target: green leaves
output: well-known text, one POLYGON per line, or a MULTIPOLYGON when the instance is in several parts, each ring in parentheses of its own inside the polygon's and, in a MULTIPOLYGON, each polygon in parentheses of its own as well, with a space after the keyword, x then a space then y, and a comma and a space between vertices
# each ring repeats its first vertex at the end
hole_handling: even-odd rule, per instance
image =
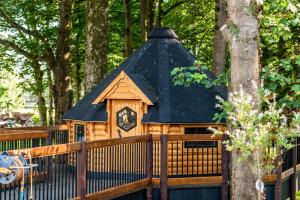
MULTIPOLYGON (((224 133, 228 135, 230 140, 225 143, 227 151, 236 151, 240 153, 239 162, 247 162, 259 180, 264 175, 269 173, 275 168, 274 161, 279 154, 295 146, 294 145, 295 138, 299 136, 300 120, 300 113, 293 113, 289 118, 284 113, 284 105, 281 106, 276 103, 276 95, 262 88, 260 90, 261 98, 260 105, 258 106, 254 103, 251 95, 247 93, 241 88, 240 90, 229 94, 229 98, 227 101, 218 97, 220 105, 216 105, 224 112, 218 115, 218 117, 226 113, 226 118, 228 123, 228 130, 224 133), (252 159, 248 159, 250 155, 252 159)), ((222 132, 215 129, 210 129, 216 134, 225 134, 222 132)))

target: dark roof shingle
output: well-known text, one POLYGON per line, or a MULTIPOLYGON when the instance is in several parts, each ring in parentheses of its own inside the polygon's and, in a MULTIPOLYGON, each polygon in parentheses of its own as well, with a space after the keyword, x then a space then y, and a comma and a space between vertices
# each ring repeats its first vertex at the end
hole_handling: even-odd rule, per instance
MULTIPOLYGON (((91 104, 114 79, 123 70, 155 105, 149 107, 148 113, 144 115, 142 122, 179 123, 209 123, 213 122, 213 117, 215 113, 220 111, 215 107, 216 101, 216 95, 226 98, 227 91, 225 87, 215 87, 208 89, 201 85, 194 84, 189 87, 179 86, 174 86, 169 73, 176 67, 185 67, 193 65, 195 58, 189 51, 185 49, 177 39, 177 35, 171 29, 163 28, 159 28, 153 30, 150 34, 147 42, 137 50, 124 62, 115 70, 103 80, 87 95, 76 105, 65 114, 64 119, 73 119, 85 121, 107 121, 107 115, 104 103, 97 105, 91 104)), ((211 72, 205 71, 209 77, 214 78, 211 72)))

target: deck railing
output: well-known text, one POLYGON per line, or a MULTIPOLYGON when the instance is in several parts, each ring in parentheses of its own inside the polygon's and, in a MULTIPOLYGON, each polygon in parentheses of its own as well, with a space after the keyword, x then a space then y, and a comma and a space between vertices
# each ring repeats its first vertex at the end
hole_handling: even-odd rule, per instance
POLYGON ((64 144, 68 143, 69 139, 68 130, 67 126, 63 125, 56 126, 46 126, 26 127, 14 128, 4 129, 0 129, 0 151, 7 151, 17 149, 21 149, 39 147, 49 145, 64 144))
MULTIPOLYGON (((229 155, 222 143, 223 140, 228 139, 224 136, 211 138, 211 135, 148 135, 105 140, 37 147, 28 149, 32 157, 32 162, 40 166, 33 171, 33 195, 35 199, 112 199, 133 192, 145 189, 147 190, 147 199, 152 199, 153 187, 159 187, 162 200, 166 199, 168 194, 168 187, 175 187, 179 185, 194 185, 209 184, 222 186, 222 199, 228 199, 229 183, 228 168, 229 164, 228 159, 229 155)), ((290 194, 285 196, 293 197, 291 191, 296 190, 295 181, 296 174, 300 169, 299 160, 297 154, 298 146, 291 150, 292 154, 292 158, 286 161, 286 168, 279 167, 276 174, 265 177, 265 182, 269 184, 275 184, 275 199, 281 196, 284 191, 281 191, 282 183, 287 180, 291 181, 290 194)), ((13 184, 0 187, 0 199, 18 199, 20 190, 20 183, 13 184)), ((25 199, 29 199, 29 176, 26 176, 26 182, 25 199)), ((15 154, 23 150, 14 151, 15 154)))

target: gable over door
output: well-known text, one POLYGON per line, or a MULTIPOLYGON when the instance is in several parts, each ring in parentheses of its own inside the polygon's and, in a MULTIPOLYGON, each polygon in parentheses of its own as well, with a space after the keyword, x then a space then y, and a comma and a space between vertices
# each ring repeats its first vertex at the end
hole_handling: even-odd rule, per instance
POLYGON ((135 83, 131 79, 126 73, 122 71, 111 83, 96 99, 93 103, 96 104, 105 100, 107 101, 107 105, 108 119, 107 124, 109 133, 111 138, 117 138, 122 137, 135 136, 140 135, 144 133, 144 129, 142 123, 141 123, 143 115, 147 112, 147 105, 153 105, 149 99, 135 83))

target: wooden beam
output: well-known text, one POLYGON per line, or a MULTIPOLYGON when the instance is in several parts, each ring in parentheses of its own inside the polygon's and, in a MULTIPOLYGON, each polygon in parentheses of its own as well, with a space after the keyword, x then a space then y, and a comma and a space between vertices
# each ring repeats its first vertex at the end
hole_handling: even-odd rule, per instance
POLYGON ((86 199, 89 200, 99 200, 99 199, 103 200, 107 200, 116 198, 122 196, 139 191, 145 189, 151 184, 151 180, 148 178, 141 180, 135 182, 120 186, 111 188, 103 191, 90 194, 86 195, 86 199))
POLYGON ((147 178, 150 179, 150 183, 148 187, 147 188, 147 192, 146 196, 147 200, 152 200, 153 192, 153 186, 152 182, 153 174, 153 143, 151 135, 150 136, 149 141, 147 143, 147 153, 146 151, 147 159, 146 157, 147 161, 147 178))
MULTIPOLYGON (((229 153, 226 149, 226 148, 225 144, 222 144, 222 158, 221 156, 222 162, 222 187, 221 185, 222 193, 222 200, 228 200, 229 198, 229 153)), ((222 141, 228 140, 229 139, 228 135, 224 135, 226 134, 222 135, 222 141)))
POLYGON ((287 170, 286 169, 283 173, 282 171, 281 178, 283 180, 294 174, 294 168, 291 168, 287 170))
POLYGON ((292 159, 293 169, 293 174, 291 176, 291 190, 290 199, 292 200, 296 200, 297 184, 298 179, 296 169, 297 171, 297 138, 295 141, 295 146, 293 148, 293 155, 292 159))
POLYGON ((86 142, 86 147, 87 149, 91 149, 100 147, 111 146, 123 144, 128 144, 140 142, 145 142, 150 140, 150 135, 145 135, 141 136, 136 136, 120 138, 106 139, 107 140, 90 141, 86 142))
POLYGON ((86 161, 87 157, 85 145, 85 142, 82 142, 81 145, 81 149, 78 153, 77 166, 77 196, 80 197, 81 200, 85 200, 86 198, 86 169, 87 165, 86 161))
POLYGON ((11 128, 7 129, 1 128, 0 131, 5 130, 42 130, 46 131, 51 130, 68 130, 68 128, 67 124, 61 124, 63 125, 59 125, 45 126, 47 125, 43 126, 39 126, 27 127, 23 127, 11 128))
POLYGON ((64 154, 81 150, 81 144, 79 143, 73 143, 71 144, 64 144, 49 146, 39 147, 27 149, 13 150, 9 151, 10 154, 18 154, 18 156, 21 152, 28 151, 30 152, 32 158, 40 157, 44 156, 48 156, 64 154))
POLYGON ((161 146, 160 152, 161 150, 160 165, 160 199, 163 200, 167 200, 168 198, 168 135, 166 134, 161 134, 160 138, 161 144, 160 148, 161 146))
MULTIPOLYGON (((222 181, 222 176, 210 176, 206 177, 194 177, 176 178, 168 178, 168 186, 188 186, 195 185, 193 186, 204 185, 221 185, 222 181)), ((154 178, 152 179, 153 185, 158 186, 160 185, 160 179, 158 178, 154 178)))
POLYGON ((46 131, 20 131, 22 132, 14 133, 16 132, 5 133, 1 133, 0 136, 0 141, 8 141, 23 140, 30 139, 43 138, 47 138, 48 136, 48 132, 46 131))
POLYGON ((279 162, 279 166, 277 167, 275 173, 276 171, 276 179, 274 193, 275 193, 274 196, 274 200, 281 200, 281 193, 282 177, 282 165, 281 163, 282 159, 282 155, 281 155, 277 157, 276 161, 277 165, 279 162))

